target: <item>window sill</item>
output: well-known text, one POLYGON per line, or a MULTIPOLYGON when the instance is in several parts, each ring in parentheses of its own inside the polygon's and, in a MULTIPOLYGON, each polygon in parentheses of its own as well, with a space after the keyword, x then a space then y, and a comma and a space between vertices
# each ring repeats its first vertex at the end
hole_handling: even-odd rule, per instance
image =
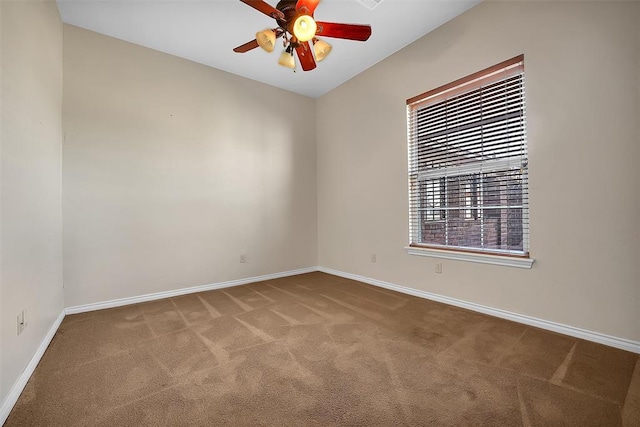
POLYGON ((469 252, 447 251, 449 250, 409 247, 404 247, 409 255, 421 256, 472 262, 512 267, 530 269, 535 260, 531 258, 524 258, 474 253, 469 252))

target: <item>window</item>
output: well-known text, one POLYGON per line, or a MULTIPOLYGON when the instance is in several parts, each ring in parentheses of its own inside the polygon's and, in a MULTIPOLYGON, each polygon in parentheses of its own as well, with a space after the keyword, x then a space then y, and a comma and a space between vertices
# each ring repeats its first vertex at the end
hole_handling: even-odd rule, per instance
POLYGON ((410 218, 410 247, 441 250, 475 252, 481 254, 528 258, 528 233, 529 235, 526 125, 524 79, 524 57, 520 56, 414 98, 407 100, 408 128, 410 218))

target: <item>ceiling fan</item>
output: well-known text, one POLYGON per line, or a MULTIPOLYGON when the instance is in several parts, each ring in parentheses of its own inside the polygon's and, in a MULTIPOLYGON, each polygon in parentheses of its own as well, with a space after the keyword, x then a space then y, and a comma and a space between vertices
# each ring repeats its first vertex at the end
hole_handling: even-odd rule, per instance
POLYGON ((332 48, 329 44, 321 40, 317 36, 337 38, 360 41, 367 41, 371 34, 371 29, 370 25, 349 24, 315 21, 313 13, 321 0, 280 0, 275 8, 262 0, 239 0, 276 20, 278 27, 258 32, 255 39, 235 48, 234 51, 238 53, 244 53, 259 47, 270 53, 274 50, 276 39, 282 37, 285 49, 280 56, 279 64, 292 69, 296 67, 294 55, 294 51, 296 52, 303 70, 307 72, 316 68, 316 61, 320 62, 328 55, 332 48))

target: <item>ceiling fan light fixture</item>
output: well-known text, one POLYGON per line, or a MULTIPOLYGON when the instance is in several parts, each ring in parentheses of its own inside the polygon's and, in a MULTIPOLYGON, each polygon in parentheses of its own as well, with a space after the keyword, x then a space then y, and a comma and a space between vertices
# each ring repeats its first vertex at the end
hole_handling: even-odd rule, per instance
MULTIPOLYGON (((280 55, 279 64, 292 69, 299 65, 304 72, 313 70, 317 67, 317 63, 324 60, 332 50, 332 46, 316 38, 316 34, 321 37, 326 37, 357 41, 366 41, 370 38, 372 31, 370 25, 337 23, 338 22, 316 22, 313 16, 316 8, 322 0, 280 0, 275 7, 263 0, 239 0, 244 3, 276 21, 277 28, 256 33, 256 38, 233 49, 236 53, 244 53, 259 47, 270 53, 275 49, 275 40, 283 36, 283 43, 286 48, 285 52, 280 55)), ((381 0, 369 0, 380 2, 381 0)))
POLYGON ((261 48, 270 54, 274 50, 275 46, 276 39, 276 35, 274 31, 270 29, 266 29, 266 30, 256 33, 256 40, 261 48))
POLYGON ((328 56, 332 49, 332 46, 322 40, 314 38, 313 43, 314 54, 316 61, 320 62, 328 56))
POLYGON ((311 16, 303 14, 297 17, 293 25, 293 32, 296 38, 301 42, 306 42, 310 40, 315 36, 317 29, 317 25, 315 20, 311 16))
POLYGON ((291 69, 295 69, 296 65, 295 60, 291 46, 289 46, 288 48, 281 53, 278 63, 280 65, 291 69))

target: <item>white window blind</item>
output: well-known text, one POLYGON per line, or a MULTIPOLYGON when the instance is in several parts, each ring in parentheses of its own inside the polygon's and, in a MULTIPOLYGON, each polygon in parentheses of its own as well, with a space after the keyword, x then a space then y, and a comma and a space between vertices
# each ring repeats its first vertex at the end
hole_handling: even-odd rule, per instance
POLYGON ((409 170, 410 228, 410 246, 461 250, 528 257, 528 237, 529 233, 527 155, 524 77, 524 57, 520 56, 413 98, 407 101, 409 170))

